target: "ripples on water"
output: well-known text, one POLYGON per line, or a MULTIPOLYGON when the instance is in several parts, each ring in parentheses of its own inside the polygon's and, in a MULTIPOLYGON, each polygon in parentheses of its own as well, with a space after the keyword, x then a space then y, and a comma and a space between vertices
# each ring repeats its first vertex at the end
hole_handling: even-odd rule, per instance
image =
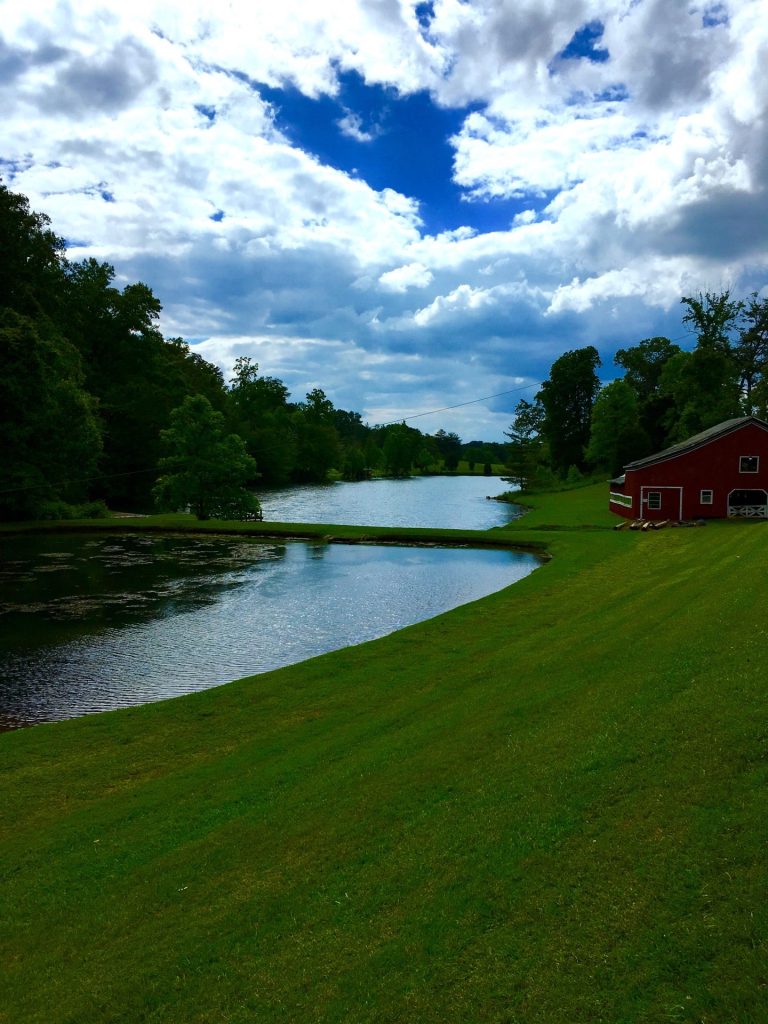
POLYGON ((520 506, 487 500, 489 496, 496 495, 509 487, 499 477, 465 476, 453 477, 435 476, 396 480, 385 479, 354 483, 339 483, 293 487, 259 493, 266 520, 276 521, 317 523, 356 524, 378 526, 443 528, 448 529, 488 529, 504 525, 522 512, 520 506))
POLYGON ((533 556, 511 552, 262 542, 221 538, 71 535, 4 539, 0 592, 0 725, 7 728, 157 700, 206 688, 379 636, 502 588, 525 575, 538 565, 533 556))

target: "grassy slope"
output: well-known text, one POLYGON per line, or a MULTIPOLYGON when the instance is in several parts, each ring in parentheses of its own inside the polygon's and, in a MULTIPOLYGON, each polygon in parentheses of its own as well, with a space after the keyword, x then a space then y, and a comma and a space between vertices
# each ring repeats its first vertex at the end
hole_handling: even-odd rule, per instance
POLYGON ((766 977, 766 695, 768 530, 764 524, 722 524, 643 535, 579 529, 580 523, 606 527, 603 488, 547 496, 513 531, 522 539, 546 539, 556 557, 530 578, 498 594, 375 642, 181 700, 0 736, 0 853, 6 909, 0 920, 0 958, 5 976, 0 1021, 44 1022, 462 1021, 471 1022, 763 1022, 768 1016, 766 977))

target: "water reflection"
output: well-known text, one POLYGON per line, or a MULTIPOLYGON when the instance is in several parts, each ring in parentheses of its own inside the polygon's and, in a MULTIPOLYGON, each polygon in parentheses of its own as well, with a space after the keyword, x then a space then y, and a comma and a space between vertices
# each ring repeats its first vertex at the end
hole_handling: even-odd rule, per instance
POLYGON ((507 552, 263 542, 237 539, 130 535, 118 537, 28 537, 5 539, 0 577, 0 722, 9 727, 146 702, 205 688, 379 636, 502 588, 530 572, 538 564, 532 555, 507 552))
POLYGON ((520 506, 486 500, 510 487, 499 478, 478 476, 452 477, 435 476, 396 480, 376 480, 359 482, 298 486, 258 493, 266 519, 273 521, 457 529, 489 529, 504 525, 523 511, 520 506))
POLYGON ((47 619, 46 639, 53 643, 82 631, 81 624, 87 621, 89 631, 180 613, 215 602, 221 590, 244 584, 257 563, 273 563, 285 556, 285 544, 265 542, 257 545, 247 541, 235 540, 223 545, 215 539, 200 537, 156 537, 128 535, 117 538, 29 537, 3 541, 5 550, 12 546, 16 558, 0 562, 0 613, 4 632, 3 647, 35 643, 40 633, 35 613, 47 619))

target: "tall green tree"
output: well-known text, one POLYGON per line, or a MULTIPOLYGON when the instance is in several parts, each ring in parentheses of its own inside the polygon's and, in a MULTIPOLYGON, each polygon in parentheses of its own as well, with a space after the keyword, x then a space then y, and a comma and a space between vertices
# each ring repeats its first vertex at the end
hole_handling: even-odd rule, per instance
POLYGON ((188 394, 202 394, 210 401, 212 406, 222 413, 226 407, 226 392, 223 374, 219 368, 191 350, 189 344, 178 336, 164 340, 163 355, 165 369, 164 376, 168 379, 172 392, 177 393, 179 398, 174 407, 188 394))
POLYGON ((46 505, 52 502, 75 503, 85 499, 102 450, 102 437, 94 399, 83 389, 83 375, 78 351, 58 334, 49 320, 34 321, 9 309, 0 310, 0 492, 0 516, 7 519, 20 519, 44 515, 46 505))
POLYGON ((289 482, 296 465, 297 441, 291 409, 288 402, 288 389, 281 380, 259 374, 259 365, 247 356, 241 356, 235 362, 228 395, 228 423, 231 430, 243 438, 249 452, 258 462, 262 481, 270 485, 289 482))
POLYGON ((369 474, 367 470, 365 452, 358 444, 346 444, 344 448, 342 463, 342 475, 345 481, 358 481, 367 478, 369 474))
POLYGON ((528 489, 536 478, 543 450, 542 432, 545 414, 543 406, 536 398, 533 403, 522 398, 515 408, 515 415, 509 430, 505 434, 510 440, 506 464, 506 478, 520 489, 528 489))
POLYGON ((414 458, 419 448, 420 433, 403 423, 387 426, 383 449, 384 470, 388 475, 402 478, 410 476, 414 458))
POLYGON ((681 441, 724 420, 741 415, 741 408, 738 372, 731 354, 716 347, 707 346, 698 348, 692 352, 680 352, 669 360, 664 369, 660 384, 660 393, 673 401, 666 422, 669 444, 681 441))
POLYGON ((245 486, 256 478, 256 463, 247 453, 242 438, 225 432, 224 415, 214 410, 204 395, 188 396, 179 407, 171 412, 171 426, 161 434, 166 453, 159 463, 162 474, 153 491, 158 506, 167 510, 177 510, 189 507, 198 519, 221 518, 252 518, 259 513, 258 500, 245 486))
POLYGON ((597 468, 602 469, 613 475, 620 472, 625 464, 648 453, 648 438, 640 424, 639 405, 634 389, 624 380, 620 379, 607 384, 599 393, 593 406, 590 440, 586 453, 587 461, 597 468))
POLYGON ((586 467, 585 451, 590 437, 592 407, 600 386, 596 371, 601 364, 598 352, 592 345, 584 348, 566 352, 552 364, 549 378, 544 382, 537 396, 544 410, 542 431, 548 443, 553 470, 563 476, 574 466, 583 471, 586 467))
POLYGON ((684 296, 680 302, 688 308, 681 321, 692 328, 697 338, 697 347, 712 349, 729 354, 731 347, 730 336, 738 321, 743 308, 743 303, 732 299, 730 291, 726 290, 720 293, 700 293, 696 296, 684 296))
POLYGON ((640 341, 637 345, 624 349, 619 349, 615 355, 615 363, 625 370, 624 380, 633 390, 639 402, 642 403, 657 395, 663 368, 671 357, 681 351, 680 347, 665 337, 657 336, 640 341))
MULTIPOLYGON (((193 372, 192 361, 175 340, 166 344, 157 325, 162 305, 145 283, 130 284, 121 290, 114 286, 115 271, 111 265, 91 259, 68 265, 61 309, 61 328, 82 354, 86 389, 98 399, 105 440, 100 494, 111 506, 144 509, 151 507, 151 489, 160 455, 160 431, 169 425, 171 411, 199 386, 202 374, 193 372)), ((216 382, 209 371, 205 391, 211 396, 216 382)))
POLYGON ((380 469, 383 465, 384 459, 382 448, 377 444, 375 434, 371 430, 365 442, 364 452, 366 469, 372 473, 380 469))
POLYGON ((616 351, 615 362, 625 370, 624 380, 632 389, 637 397, 640 425, 647 438, 647 450, 639 452, 635 457, 641 457, 665 447, 669 429, 668 424, 673 415, 674 399, 668 394, 662 394, 660 386, 663 371, 670 359, 681 351, 680 347, 665 337, 657 337, 641 340, 637 345, 616 351))
POLYGON ((446 470, 454 472, 457 468, 462 452, 462 444, 460 436, 454 432, 449 432, 439 429, 434 436, 434 440, 441 455, 446 470))
POLYGON ((332 413, 332 422, 342 442, 356 444, 360 446, 364 445, 367 438, 370 433, 370 428, 363 422, 360 413, 335 408, 332 413))
POLYGON ((339 468, 343 461, 338 436, 333 420, 334 406, 321 389, 316 388, 307 393, 305 402, 298 404, 292 416, 293 429, 296 440, 296 458, 293 476, 298 481, 316 481, 321 482, 327 479, 331 469, 339 468))
POLYGON ((757 293, 753 293, 744 304, 738 341, 734 348, 734 356, 739 376, 744 411, 748 414, 763 412, 764 402, 763 396, 768 389, 765 382, 768 377, 768 297, 760 299, 757 293))
POLYGON ((315 388, 306 394, 306 401, 300 405, 308 421, 329 425, 333 425, 334 415, 335 410, 333 404, 327 397, 324 391, 319 388, 315 388))
POLYGON ((0 272, 0 308, 8 308, 33 319, 46 316, 56 319, 60 302, 65 264, 64 254, 65 248, 64 241, 51 230, 49 216, 31 210, 26 196, 11 191, 0 181, 0 250, 2 265, 0 272))

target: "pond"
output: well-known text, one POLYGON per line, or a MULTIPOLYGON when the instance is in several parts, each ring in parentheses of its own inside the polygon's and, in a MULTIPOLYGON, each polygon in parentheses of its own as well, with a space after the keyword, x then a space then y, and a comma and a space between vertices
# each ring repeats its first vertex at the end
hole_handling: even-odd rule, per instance
POLYGON ((271 542, 219 537, 73 534, 3 538, 0 542, 0 728, 10 728, 154 701, 210 687, 383 635, 498 590, 530 573, 540 563, 533 555, 509 551, 332 545, 296 542, 271 542))
POLYGON ((259 492, 265 519, 272 521, 404 527, 418 527, 456 529, 488 529, 504 525, 521 514, 521 506, 487 500, 489 496, 497 495, 510 488, 500 477, 468 476, 447 477, 435 476, 400 480, 386 479, 347 483, 302 486, 259 492))

